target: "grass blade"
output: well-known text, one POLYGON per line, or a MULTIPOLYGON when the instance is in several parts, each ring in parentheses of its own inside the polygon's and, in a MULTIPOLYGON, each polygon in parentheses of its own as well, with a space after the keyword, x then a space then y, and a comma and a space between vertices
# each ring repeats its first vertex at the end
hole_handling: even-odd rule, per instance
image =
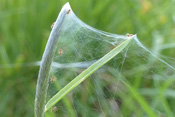
POLYGON ((103 56, 103 57, 93 64, 79 75, 75 78, 63 88, 55 95, 49 100, 45 106, 45 112, 49 109, 60 100, 68 93, 72 90, 78 85, 82 82, 89 76, 102 66, 118 54, 126 47, 133 38, 134 37, 131 37, 129 38, 119 45, 112 50, 110 52, 103 56))

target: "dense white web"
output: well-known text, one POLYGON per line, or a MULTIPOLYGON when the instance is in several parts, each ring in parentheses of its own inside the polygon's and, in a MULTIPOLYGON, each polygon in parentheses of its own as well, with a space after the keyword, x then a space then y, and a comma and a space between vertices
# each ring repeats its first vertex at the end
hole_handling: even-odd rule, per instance
MULTIPOLYGON (((119 54, 106 64, 103 66, 66 96, 67 101, 63 100, 56 104, 57 110, 54 114, 59 115, 69 116, 73 116, 72 111, 77 116, 88 116, 90 117, 95 115, 98 116, 118 116, 151 115, 150 108, 154 113, 159 114, 166 115, 167 111, 166 108, 161 108, 161 105, 164 104, 163 99, 171 98, 175 96, 175 92, 173 90, 174 87, 175 69, 173 62, 168 63, 161 59, 156 55, 151 52, 141 44, 137 37, 135 36, 134 40, 119 54), (134 112, 135 109, 139 110, 136 112, 134 112), (145 104, 146 103, 149 107, 149 109, 145 104), (144 99, 145 103, 142 102, 144 99)), ((115 47, 117 46, 127 39, 128 37, 124 35, 118 35, 105 32, 96 29, 82 22, 71 10, 70 13, 66 16, 63 24, 61 28, 61 32, 58 43, 57 48, 52 65, 50 76, 50 80, 47 99, 48 100, 55 94, 63 87, 84 70, 106 54, 115 47)))

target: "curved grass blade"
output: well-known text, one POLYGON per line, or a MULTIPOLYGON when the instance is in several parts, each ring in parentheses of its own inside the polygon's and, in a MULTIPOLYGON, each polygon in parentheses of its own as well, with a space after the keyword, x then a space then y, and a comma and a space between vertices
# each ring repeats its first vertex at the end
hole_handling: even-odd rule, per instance
POLYGON ((45 112, 49 109, 60 100, 68 93, 72 90, 78 85, 82 82, 89 76, 102 66, 117 55, 118 54, 125 48, 134 37, 133 35, 132 37, 130 37, 119 45, 112 50, 101 58, 96 62, 89 67, 79 75, 75 78, 63 88, 49 100, 45 106, 45 112))

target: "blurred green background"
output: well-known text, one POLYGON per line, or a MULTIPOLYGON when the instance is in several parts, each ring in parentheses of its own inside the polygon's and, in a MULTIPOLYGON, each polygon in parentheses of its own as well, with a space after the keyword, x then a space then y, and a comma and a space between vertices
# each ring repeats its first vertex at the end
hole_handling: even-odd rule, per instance
MULTIPOLYGON (((1 0, 0 3, 0 117, 30 117, 34 116, 34 104, 36 84, 39 67, 37 66, 25 66, 25 63, 40 61, 48 38, 51 30, 51 25, 56 19, 61 8, 67 1, 65 0, 1 0)), ((161 54, 174 58, 175 56, 174 46, 175 42, 175 25, 173 21, 173 9, 174 5, 173 0, 80 0, 69 0, 70 4, 75 14, 84 22, 98 29, 113 33, 126 35, 126 33, 137 34, 139 39, 145 46, 154 51, 154 46, 159 44, 162 45, 167 45, 167 49, 161 50, 161 54)))

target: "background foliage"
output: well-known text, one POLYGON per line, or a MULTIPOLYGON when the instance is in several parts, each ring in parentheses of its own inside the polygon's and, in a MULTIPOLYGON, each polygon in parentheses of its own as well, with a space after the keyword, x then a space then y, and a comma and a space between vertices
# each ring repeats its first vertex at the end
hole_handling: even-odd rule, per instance
MULTIPOLYGON (((0 3, 0 116, 5 117, 18 117, 22 116, 29 117, 34 116, 34 103, 36 83, 39 67, 33 66, 32 63, 27 65, 24 63, 40 61, 51 29, 50 26, 55 20, 61 8, 67 1, 65 0, 16 0, 1 0, 0 3)), ((140 40, 147 47, 154 52, 154 47, 161 45, 167 45, 167 49, 165 49, 160 53, 166 56, 175 57, 173 45, 175 42, 175 29, 173 19, 173 0, 104 0, 76 0, 72 1, 69 1, 72 8, 75 13, 81 20, 98 29, 117 34, 124 34, 128 33, 135 34, 137 33, 140 40)), ((169 102, 175 103, 173 99, 169 102)))

